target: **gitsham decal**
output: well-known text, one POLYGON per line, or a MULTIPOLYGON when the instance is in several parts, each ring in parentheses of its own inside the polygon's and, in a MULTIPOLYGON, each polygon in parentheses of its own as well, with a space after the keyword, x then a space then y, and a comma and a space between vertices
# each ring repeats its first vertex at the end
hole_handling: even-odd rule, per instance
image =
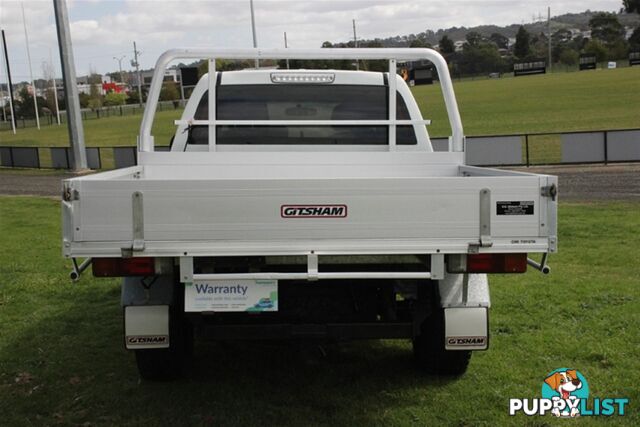
POLYGON ((534 201, 497 201, 496 204, 496 215, 534 215, 534 201))
POLYGON ((126 336, 127 346, 141 346, 165 344, 169 344, 169 336, 165 335, 153 335, 139 336, 136 335, 132 336, 126 336))
POLYGON ((347 217, 347 205, 281 205, 281 218, 343 218, 347 217))
POLYGON ((487 336, 461 336, 459 337, 446 337, 447 346, 468 347, 485 346, 487 341, 487 336))

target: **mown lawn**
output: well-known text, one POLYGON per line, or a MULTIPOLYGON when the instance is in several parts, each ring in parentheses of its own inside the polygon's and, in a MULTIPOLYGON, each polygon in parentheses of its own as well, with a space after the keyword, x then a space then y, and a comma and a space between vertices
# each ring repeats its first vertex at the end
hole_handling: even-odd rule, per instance
MULTIPOLYGON (((128 146, 135 145, 142 118, 142 114, 131 114, 122 116, 114 116, 97 119, 93 118, 83 121, 86 147, 94 147, 128 146)), ((42 126, 41 131, 34 127, 19 128, 14 136, 10 130, 0 130, 0 145, 23 146, 41 146, 46 147, 69 146, 68 131, 66 124, 59 125, 52 125, 42 126)), ((183 109, 158 111, 154 120, 153 131, 157 145, 169 145, 171 138, 175 132, 174 120, 180 119, 183 109)))
MULTIPOLYGON (((123 349, 118 281, 84 276, 78 285, 68 281, 69 263, 61 258, 59 201, 27 197, 0 197, 0 412, 2 425, 212 425, 518 425, 575 424, 571 421, 542 418, 508 417, 509 397, 538 398, 545 374, 558 367, 571 367, 580 370, 588 380, 592 396, 630 398, 627 417, 607 420, 616 424, 639 425, 640 319, 640 266, 637 249, 640 245, 640 203, 560 204, 560 253, 551 258, 552 272, 548 277, 534 271, 518 276, 492 277, 491 350, 474 354, 468 373, 459 379, 439 379, 418 374, 413 368, 409 342, 400 341, 368 342, 325 346, 326 358, 313 345, 199 343, 187 379, 171 383, 144 383, 138 379, 133 356, 123 349)), ((579 424, 599 424, 602 420, 584 418, 579 424)))
MULTIPOLYGON (((513 78, 455 81, 454 85, 466 135, 485 135, 627 128, 640 128, 640 67, 629 67, 612 70, 561 73, 513 78)), ((94 147, 107 146, 135 145, 142 115, 127 115, 122 117, 111 117, 84 121, 86 145, 94 147)), ((39 131, 34 128, 19 129, 15 136, 9 131, 0 131, 0 145, 27 146, 68 146, 67 126, 58 126, 45 126, 39 131)), ((439 85, 414 87, 413 91, 425 118, 433 120, 428 132, 435 137, 449 136, 450 132, 439 85)), ((157 145, 168 145, 171 137, 175 131, 173 120, 181 118, 182 109, 157 112, 153 131, 157 145)))
MULTIPOLYGON (((453 82, 466 135, 487 135, 615 129, 622 128, 640 128, 640 67, 630 67, 611 70, 600 70, 527 76, 522 77, 453 82)), ((432 119, 430 134, 440 136, 451 135, 439 85, 416 86, 413 91, 425 118, 432 119)))

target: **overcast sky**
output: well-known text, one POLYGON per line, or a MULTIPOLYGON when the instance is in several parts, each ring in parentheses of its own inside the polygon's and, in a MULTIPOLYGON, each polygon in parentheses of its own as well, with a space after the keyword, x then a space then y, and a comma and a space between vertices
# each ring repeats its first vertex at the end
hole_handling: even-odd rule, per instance
MULTIPOLYGON (((259 47, 283 47, 283 34, 286 30, 290 47, 319 47, 323 41, 346 41, 352 37, 351 19, 356 19, 358 36, 363 38, 388 37, 457 26, 468 27, 485 24, 501 25, 531 22, 533 16, 546 15, 546 6, 551 5, 553 15, 590 10, 618 11, 623 0, 512 1, 402 0, 254 0, 258 43, 259 47)), ((118 70, 118 63, 112 58, 127 55, 122 62, 124 71, 130 69, 134 39, 142 53, 140 60, 143 69, 152 67, 159 54, 170 47, 252 47, 249 0, 204 0, 196 1, 136 0, 67 0, 76 65, 77 75, 85 75, 92 69, 100 73, 118 70)), ((49 62, 50 51, 54 61, 56 75, 60 73, 52 0, 0 0, 0 25, 6 33, 14 83, 28 79, 28 67, 21 4, 24 4, 34 75, 37 79, 43 75, 43 61, 49 62)), ((4 68, 0 66, 0 81, 6 81, 4 68)))

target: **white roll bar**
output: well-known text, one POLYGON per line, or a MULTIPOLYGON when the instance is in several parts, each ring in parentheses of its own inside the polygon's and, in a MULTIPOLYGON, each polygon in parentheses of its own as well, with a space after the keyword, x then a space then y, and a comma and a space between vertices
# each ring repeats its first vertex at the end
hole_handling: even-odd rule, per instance
MULTIPOLYGON (((435 50, 423 48, 344 48, 288 49, 264 49, 260 48, 246 49, 221 49, 175 49, 169 50, 162 54, 156 63, 142 122, 138 142, 138 151, 147 152, 153 151, 154 143, 151 132, 154 115, 156 110, 163 81, 165 71, 169 63, 177 59, 209 59, 210 84, 214 84, 215 60, 219 58, 230 59, 304 59, 327 60, 389 60, 389 74, 395 74, 395 61, 413 61, 426 59, 434 64, 438 73, 446 108, 452 131, 452 151, 464 152, 464 137, 462 124, 447 64, 443 57, 435 50)), ((390 121, 389 140, 392 150, 395 145, 395 133, 393 129, 397 123, 395 119, 395 108, 390 108, 390 121)), ((395 105, 395 90, 390 94, 389 103, 395 105)), ((389 78, 389 85, 391 89, 395 89, 395 80, 389 78)), ((213 97, 211 89, 208 96, 213 97)), ((210 125, 210 132, 214 129, 210 125)), ((210 149, 215 146, 210 144, 210 149)))

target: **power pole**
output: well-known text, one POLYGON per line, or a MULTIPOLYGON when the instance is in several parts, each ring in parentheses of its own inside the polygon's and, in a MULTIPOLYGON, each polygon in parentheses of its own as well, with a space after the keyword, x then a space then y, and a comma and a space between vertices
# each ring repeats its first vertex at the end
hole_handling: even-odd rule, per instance
POLYGON ((8 120, 7 119, 5 108, 5 104, 4 91, 2 88, 2 84, 0 79, 0 95, 1 105, 3 117, 3 121, 5 122, 8 120))
POLYGON ((549 70, 551 73, 552 65, 552 47, 551 42, 552 44, 551 37, 550 16, 550 7, 548 7, 548 19, 547 23, 548 31, 548 54, 549 66, 549 70))
POLYGON ((137 51, 136 43, 134 40, 133 44, 134 48, 134 60, 132 61, 132 65, 136 67, 137 82, 139 98, 139 104, 142 109, 143 107, 143 98, 141 81, 141 77, 139 69, 139 65, 138 56, 141 52, 137 51))
POLYGON ((119 72, 121 80, 121 83, 124 83, 124 81, 122 67, 122 60, 127 56, 125 55, 124 55, 120 57, 113 57, 114 60, 118 61, 119 67, 119 72))
POLYGON ((60 119, 60 115, 58 99, 57 85, 56 83, 55 68, 53 64, 51 49, 49 51, 49 57, 51 66, 52 74, 53 87, 54 93, 54 98, 56 111, 57 125, 61 125, 60 119))
POLYGON ((61 66, 64 83, 67 119, 69 136, 72 149, 72 164, 71 166, 74 171, 80 171, 87 168, 87 161, 78 92, 75 67, 73 53, 66 0, 53 0, 54 10, 61 62, 61 66))
MULTIPOLYGON (((257 49, 257 37, 256 33, 255 22, 254 9, 253 0, 250 0, 251 22, 252 27, 253 47, 257 49)), ((259 60, 257 57, 255 60, 255 68, 258 69, 259 67, 259 60)))
POLYGON ((4 60, 5 71, 7 75, 8 86, 9 96, 9 102, 11 114, 11 118, 13 134, 16 134, 16 126, 15 115, 13 94, 13 90, 11 76, 6 39, 4 30, 1 30, 0 33, 2 40, 5 62, 4 60))
POLYGON ((33 75, 30 53, 29 42, 27 31, 25 13, 24 8, 24 4, 25 3, 21 2, 22 13, 23 19, 23 24, 25 36, 26 49, 29 68, 30 73, 31 85, 33 89, 33 94, 34 106, 37 128, 40 129, 40 125, 38 109, 37 102, 37 89, 34 82, 33 75))
MULTIPOLYGON (((285 49, 288 48, 287 38, 287 34, 288 33, 284 32, 284 41, 285 49)), ((289 59, 287 57, 286 61, 286 65, 287 69, 290 69, 289 59)))
MULTIPOLYGON (((355 19, 352 20, 353 27, 354 43, 354 47, 358 49, 358 45, 356 31, 356 26, 355 19)), ((356 70, 359 70, 359 60, 356 60, 356 70)))

